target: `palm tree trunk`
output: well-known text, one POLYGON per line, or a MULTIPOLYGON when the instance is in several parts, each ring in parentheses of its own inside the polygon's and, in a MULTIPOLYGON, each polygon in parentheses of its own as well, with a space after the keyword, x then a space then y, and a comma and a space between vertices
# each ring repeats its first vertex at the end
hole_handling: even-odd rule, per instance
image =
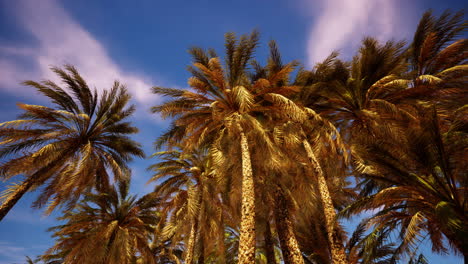
POLYGON ((267 218, 266 223, 266 224, 264 236, 265 237, 264 242, 265 245, 264 246, 267 262, 267 264, 276 264, 276 260, 274 248, 274 242, 272 236, 270 224, 269 220, 267 218))
POLYGON ((185 257, 185 264, 192 264, 194 256, 195 250, 195 246, 197 238, 198 227, 199 223, 201 223, 203 215, 204 207, 202 203, 203 195, 203 185, 199 185, 198 188, 198 192, 196 200, 196 206, 199 210, 199 212, 198 217, 192 216, 191 219, 192 223, 188 242, 187 243, 187 253, 185 257))
POLYGON ((195 246, 195 241, 196 237, 197 229, 196 221, 193 221, 191 227, 189 238, 187 245, 187 253, 185 257, 185 263, 188 264, 192 264, 195 246))
POLYGON ((251 159, 247 139, 240 124, 238 122, 237 126, 239 130, 241 139, 242 169, 242 190, 241 219, 239 245, 238 262, 240 264, 248 264, 255 263, 255 200, 254 183, 251 163, 251 159))
POLYGON ((331 255, 332 259, 332 263, 337 264, 343 264, 347 263, 347 260, 343 244, 338 237, 335 226, 336 226, 336 214, 324 174, 320 165, 308 141, 306 139, 302 141, 313 169, 317 177, 318 182, 318 186, 321 198, 324 212, 327 235, 330 246, 331 255))
POLYGON ((30 176, 10 195, 8 197, 3 203, 0 207, 0 221, 3 219, 12 208, 20 199, 33 185, 35 181, 35 177, 31 176, 30 176))
MULTIPOLYGON (((38 170, 33 174, 27 177, 27 179, 10 195, 8 197, 3 203, 0 207, 0 221, 4 220, 3 219, 24 194, 35 184, 41 184, 49 177, 51 173, 53 173, 55 167, 61 164, 62 160, 66 160, 66 156, 63 156, 59 159, 57 159, 44 166, 38 170)), ((65 155, 68 155, 68 153, 73 153, 73 151, 64 151, 65 155)))
POLYGON ((276 228, 277 230, 284 261, 285 264, 305 264, 296 238, 294 232, 293 222, 288 208, 288 202, 283 191, 282 191, 281 187, 277 186, 275 191, 275 195, 276 205, 274 210, 275 212, 275 216, 276 228))

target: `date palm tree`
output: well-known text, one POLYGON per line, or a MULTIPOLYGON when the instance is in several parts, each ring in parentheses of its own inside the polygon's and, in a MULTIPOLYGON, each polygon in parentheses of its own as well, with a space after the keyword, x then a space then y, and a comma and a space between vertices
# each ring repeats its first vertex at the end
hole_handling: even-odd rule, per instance
POLYGON ((66 223, 49 229, 54 232, 53 236, 57 238, 56 244, 47 251, 45 255, 52 255, 57 252, 62 254, 65 263, 126 264, 134 263, 138 257, 145 263, 156 263, 155 258, 149 244, 152 235, 154 231, 154 224, 159 220, 156 211, 159 201, 152 193, 138 199, 128 194, 129 182, 120 182, 117 187, 109 187, 107 193, 87 193, 74 209, 58 219, 66 223))
POLYGON ((453 113, 450 119, 455 121, 449 126, 442 126, 438 115, 433 107, 420 107, 415 109, 413 114, 415 118, 407 127, 404 134, 397 142, 384 139, 361 142, 355 147, 359 157, 357 168, 359 172, 373 181, 367 183, 363 190, 371 193, 359 201, 348 207, 347 214, 364 210, 379 210, 369 221, 378 229, 393 229, 399 227, 401 242, 399 252, 411 252, 426 234, 431 242, 433 251, 441 253, 447 252, 447 247, 444 243, 444 237, 448 240, 450 248, 455 252, 463 255, 468 259, 467 199, 466 193, 467 187, 466 166, 467 145, 465 140, 467 135, 466 126, 466 106, 453 113))
MULTIPOLYGON (((294 115, 294 112, 286 113, 290 106, 280 91, 288 91, 287 87, 274 87, 264 80, 252 78, 248 71, 247 66, 252 57, 258 41, 258 35, 255 31, 248 37, 243 35, 238 41, 233 34, 226 34, 226 60, 224 68, 215 52, 211 50, 206 52, 196 47, 190 50, 194 58, 194 64, 189 69, 193 76, 188 80, 192 90, 185 90, 165 88, 152 88, 154 93, 172 97, 172 100, 153 108, 154 112, 161 113, 163 117, 176 117, 170 129, 159 138, 160 143, 169 142, 173 144, 182 142, 187 149, 203 145, 219 145, 219 142, 232 142, 226 146, 233 148, 240 145, 240 155, 229 157, 233 161, 240 156, 242 176, 241 187, 241 222, 239 246, 239 263, 252 263, 255 259, 255 202, 254 179, 252 168, 251 151, 253 147, 263 148, 266 153, 275 151, 275 147, 271 141, 262 122, 266 120, 266 113, 273 112, 294 115), (240 144, 232 144, 233 141, 240 144)), ((293 70, 289 67, 277 75, 278 80, 293 70)), ((276 162, 267 158, 265 162, 276 162)))
POLYGON ((134 106, 128 106, 130 96, 124 86, 116 81, 110 90, 106 90, 99 96, 96 90, 92 91, 74 67, 67 65, 64 69, 52 68, 66 86, 62 87, 51 81, 38 82, 28 81, 23 83, 35 88, 39 93, 48 97, 54 107, 37 105, 17 104, 24 112, 17 120, 0 123, 0 158, 8 160, 0 165, 0 179, 8 180, 15 176, 22 175, 26 178, 18 184, 13 184, 3 192, 1 197, 3 202, 0 208, 0 221, 25 193, 45 185, 40 195, 33 205, 40 208, 48 203, 46 213, 50 213, 54 208, 65 203, 70 209, 83 193, 94 188, 105 192, 110 180, 108 170, 112 171, 114 178, 119 181, 129 179, 129 169, 127 164, 134 156, 141 157, 145 156, 139 145, 127 136, 139 131, 126 120, 135 110, 134 106))
MULTIPOLYGON (((398 75, 404 72, 404 43, 390 41, 381 46, 376 40, 367 37, 363 42, 358 55, 354 57, 351 63, 346 63, 337 59, 338 53, 333 53, 323 62, 317 65, 314 71, 299 71, 295 84, 303 87, 300 93, 294 98, 298 105, 303 105, 312 122, 306 122, 302 129, 303 147, 316 176, 323 207, 332 259, 334 263, 347 263, 343 244, 335 230, 336 213, 330 196, 329 187, 319 159, 309 141, 317 136, 311 131, 320 132, 321 140, 315 141, 320 145, 325 145, 335 137, 339 139, 336 126, 345 140, 352 145, 356 137, 375 137, 379 135, 394 135, 392 123, 379 122, 381 115, 402 115, 406 112, 394 111, 395 106, 384 101, 385 95, 373 93, 376 88, 388 84, 397 77, 388 80, 388 76, 398 75), (325 127, 325 131, 321 132, 316 127, 325 127), (317 115, 314 110, 319 111, 317 115)), ((330 142, 330 144, 341 147, 341 153, 347 154, 348 150, 343 149, 342 143, 330 142)))
POLYGON ((366 226, 368 219, 364 218, 356 228, 349 240, 347 242, 346 249, 349 263, 354 264, 363 263, 361 264, 384 263, 394 263, 395 255, 397 252, 395 243, 389 242, 389 238, 392 230, 386 229, 376 229, 371 232, 367 233, 367 229, 366 226))
POLYGON ((249 37, 243 36, 238 44, 234 34, 228 34, 226 38, 226 67, 224 71, 219 60, 212 51, 208 54, 199 48, 192 48, 190 52, 194 58, 194 64, 189 69, 193 76, 189 79, 189 84, 194 91, 153 87, 153 93, 174 97, 174 99, 159 106, 153 107, 153 111, 161 113, 163 117, 173 117, 177 118, 171 129, 162 137, 170 135, 174 137, 177 131, 180 137, 185 137, 184 146, 193 146, 204 141, 207 136, 214 134, 218 137, 223 137, 228 131, 233 139, 234 135, 238 138, 242 152, 242 177, 243 181, 242 190, 243 199, 242 208, 243 215, 241 223, 241 236, 239 246, 239 263, 252 263, 255 258, 255 207, 254 183, 251 165, 249 145, 245 129, 246 123, 257 123, 249 113, 253 110, 253 96, 246 86, 250 85, 245 72, 247 63, 251 58, 258 41, 258 34, 254 33, 249 37))
POLYGON ((468 57, 466 51, 468 47, 468 40, 462 36, 466 30, 467 21, 465 20, 463 11, 453 13, 447 10, 438 17, 435 17, 430 10, 424 13, 415 32, 412 42, 407 52, 408 56, 409 70, 407 78, 412 81, 407 87, 388 100, 395 102, 406 102, 417 99, 422 100, 430 100, 438 105, 438 111, 457 109, 468 102, 465 100, 460 100, 460 98, 467 98, 465 86, 468 69, 467 61, 468 57))
MULTIPOLYGON (((219 241, 219 236, 210 237, 210 234, 224 233, 224 227, 220 226, 219 219, 216 214, 212 215, 207 213, 222 210, 219 200, 213 187, 213 176, 211 176, 211 170, 207 153, 207 150, 196 150, 190 153, 185 153, 177 149, 157 152, 153 156, 159 159, 159 162, 148 168, 155 173, 150 181, 158 183, 153 193, 162 200, 161 205, 161 211, 162 215, 161 220, 165 222, 162 234, 163 239, 168 239, 177 240, 183 238, 185 234, 188 234, 185 239, 185 254, 184 263, 195 263, 196 251, 196 246, 203 243, 208 253, 215 243, 218 248, 223 248, 224 241, 219 241)), ((220 256, 225 254, 221 249, 220 256)))
POLYGON ((349 142, 357 135, 365 134, 369 136, 375 136, 381 134, 391 136, 392 124, 379 121, 379 117, 395 114, 391 104, 387 103, 386 99, 388 95, 385 91, 394 86, 401 87, 401 81, 397 81, 406 68, 404 61, 405 57, 404 42, 389 41, 385 45, 379 44, 377 40, 370 38, 365 38, 359 52, 349 64, 337 59, 337 53, 331 54, 324 62, 317 66, 315 74, 310 74, 300 81, 307 85, 299 99, 303 104, 330 118, 342 133, 344 138, 349 142), (300 98, 307 98, 314 101, 305 101, 300 98), (316 76, 322 74, 326 76, 316 76))
MULTIPOLYGON (((296 168, 305 163, 313 169, 305 174, 314 177, 314 184, 318 184, 323 207, 327 222, 326 226, 330 236, 329 240, 334 262, 343 263, 346 259, 342 245, 336 239, 335 231, 336 213, 330 195, 329 188, 326 182, 326 177, 316 153, 318 149, 326 149, 322 146, 330 146, 329 151, 324 151, 323 156, 332 156, 338 158, 336 161, 340 160, 340 156, 347 156, 336 128, 309 108, 301 106, 301 101, 297 99, 298 105, 292 100, 299 89, 298 85, 305 86, 299 80, 305 76, 298 75, 292 85, 290 74, 296 63, 283 65, 276 43, 270 42, 270 56, 266 67, 261 67, 258 63, 254 64, 256 72, 255 77, 258 81, 269 85, 264 88, 265 91, 274 91, 284 96, 275 98, 275 106, 280 105, 284 111, 279 113, 275 112, 268 113, 268 121, 273 139, 277 148, 281 149, 282 154, 280 158, 283 169, 282 173, 276 173, 266 170, 265 175, 275 175, 270 181, 276 182, 283 177, 287 182, 289 178, 294 178, 294 182, 299 183, 286 185, 288 190, 295 185, 301 185, 304 181, 303 177, 293 175, 304 175, 304 171, 297 173, 288 170, 288 168, 296 168), (304 153, 305 159, 297 153, 304 153), (314 142, 314 151, 310 142, 314 142), (337 156, 335 152, 342 153, 337 156)), ((275 198, 279 206, 275 207, 276 224, 281 243, 285 263, 304 263, 294 232, 292 210, 288 207, 290 196, 284 192, 283 187, 273 184, 268 192, 276 194, 275 198)), ((259 92, 258 98, 264 98, 268 104, 268 97, 259 92)))

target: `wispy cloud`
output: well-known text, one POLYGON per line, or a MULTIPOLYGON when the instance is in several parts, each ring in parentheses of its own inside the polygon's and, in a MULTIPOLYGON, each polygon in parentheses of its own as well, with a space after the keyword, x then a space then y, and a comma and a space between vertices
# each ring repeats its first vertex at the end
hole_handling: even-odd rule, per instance
POLYGON ((0 89, 6 90, 10 92, 21 93, 26 91, 17 84, 26 79, 46 79, 57 80, 57 77, 49 69, 52 65, 59 66, 66 64, 74 64, 90 84, 98 89, 108 89, 116 79, 126 84, 130 92, 138 103, 146 107, 157 102, 158 97, 149 92, 154 80, 140 74, 126 72, 113 61, 102 44, 71 17, 59 4, 57 0, 18 0, 8 6, 21 24, 37 41, 30 46, 21 47, 21 43, 13 47, 0 45, 0 89), (23 62, 29 60, 29 64, 23 62))
POLYGON ((397 36, 396 31, 399 27, 402 16, 400 11, 401 5, 400 1, 394 0, 322 0, 318 1, 313 1, 315 5, 308 8, 313 11, 320 11, 313 14, 316 19, 312 20, 312 26, 309 32, 307 49, 308 58, 307 62, 309 66, 313 66, 314 64, 323 60, 333 51, 339 51, 348 57, 356 49, 363 37, 368 36, 372 36, 382 41, 385 41, 402 35, 401 30, 397 36))
POLYGON ((26 249, 27 248, 16 246, 8 242, 2 241, 0 241, 0 264, 13 263, 20 263, 25 261, 26 249))
POLYGON ((25 263, 26 257, 28 254, 33 260, 36 256, 32 253, 43 252, 47 247, 44 245, 31 245, 27 247, 18 246, 13 243, 4 241, 0 241, 0 264, 6 264, 25 263))

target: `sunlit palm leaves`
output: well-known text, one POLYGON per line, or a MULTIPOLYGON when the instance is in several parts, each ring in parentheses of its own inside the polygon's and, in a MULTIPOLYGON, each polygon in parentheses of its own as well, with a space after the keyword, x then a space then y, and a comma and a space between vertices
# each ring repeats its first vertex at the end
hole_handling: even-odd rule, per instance
POLYGON ((56 206, 66 203, 71 206, 77 201, 82 193, 93 188, 105 191, 112 178, 108 172, 112 172, 114 180, 128 180, 129 170, 126 163, 136 156, 144 156, 139 145, 127 136, 138 131, 127 119, 135 110, 133 106, 128 106, 130 96, 124 87, 116 81, 110 90, 106 90, 99 96, 96 91, 92 91, 74 67, 65 65, 65 70, 58 68, 52 68, 65 85, 65 89, 50 81, 40 82, 28 81, 24 83, 34 88, 40 93, 48 97, 54 103, 52 107, 38 105, 18 104, 23 111, 18 120, 0 123, 0 158, 6 161, 0 165, 0 176, 4 181, 19 175, 24 175, 25 179, 21 184, 9 190, 1 209, 1 219, 25 192, 45 185, 34 205, 40 208, 48 203, 46 212, 50 213, 56 206))
POLYGON ((171 240, 175 244, 179 241, 185 241, 185 263, 192 263, 196 258, 196 247, 204 243, 204 252, 198 252, 198 255, 207 253, 205 257, 209 257, 210 253, 216 252, 215 256, 224 256, 224 226, 220 225, 223 208, 217 192, 206 149, 188 153, 177 150, 171 150, 153 154, 161 161, 148 168, 155 173, 151 179, 158 184, 153 193, 162 200, 159 208, 161 212, 160 226, 162 227, 161 240, 171 240))
POLYGON ((419 243, 427 235, 431 242, 433 250, 437 252, 447 252, 447 248, 444 244, 444 237, 448 239, 450 248, 459 253, 466 254, 468 229, 466 225, 468 220, 466 194, 467 183, 466 176, 466 162, 462 160, 467 156, 467 142, 451 141, 452 133, 462 134, 466 138, 466 131, 454 130, 445 131, 440 128, 438 118, 434 109, 419 108, 414 115, 418 116, 405 131, 405 136, 396 142, 383 139, 376 141, 362 143, 355 147, 359 154, 358 171, 370 180, 363 190, 377 189, 376 192, 349 207, 350 213, 367 209, 379 210, 369 223, 380 229, 387 228, 391 229, 399 227, 400 236, 402 244, 400 248, 412 252, 419 243))
POLYGON ((62 255, 65 263, 126 264, 135 263, 136 259, 140 259, 145 263, 157 263, 148 242, 153 234, 155 225, 159 219, 155 209, 160 201, 152 193, 139 199, 134 196, 128 196, 128 190, 129 186, 127 182, 119 183, 118 188, 109 188, 107 193, 93 194, 86 194, 83 199, 74 210, 66 213, 58 219, 65 222, 65 224, 51 228, 57 240, 56 244, 45 253, 44 260, 58 253, 62 255))

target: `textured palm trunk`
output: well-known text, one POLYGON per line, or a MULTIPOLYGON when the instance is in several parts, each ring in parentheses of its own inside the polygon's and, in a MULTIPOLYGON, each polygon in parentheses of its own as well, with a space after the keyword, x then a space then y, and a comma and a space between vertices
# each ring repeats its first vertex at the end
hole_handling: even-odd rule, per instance
POLYGON ((242 167, 242 193, 241 216, 238 261, 239 264, 248 264, 255 263, 255 202, 254 183, 249 149, 247 139, 240 124, 237 124, 240 133, 241 141, 242 167))
POLYGON ((33 185, 38 184, 42 184, 55 170, 56 166, 62 163, 62 160, 66 160, 68 156, 67 155, 74 152, 73 149, 62 152, 64 153, 60 159, 56 159, 45 166, 41 168, 31 175, 22 183, 20 187, 15 190, 14 193, 7 198, 0 207, 0 220, 1 222, 6 215, 21 198, 26 192, 30 190, 33 185))
POLYGON ((203 196, 203 185, 199 186, 196 203, 196 207, 199 208, 199 212, 198 217, 192 216, 191 219, 192 223, 188 242, 187 243, 187 252, 185 258, 185 264, 192 264, 195 252, 195 248, 197 237, 198 227, 199 223, 201 223, 203 215, 204 207, 202 202, 203 196))
POLYGON ((295 236, 292 218, 288 209, 288 201, 287 201, 284 193, 278 185, 275 192, 276 205, 274 210, 275 214, 276 230, 277 230, 284 261, 285 264, 304 264, 304 262, 297 240, 295 236))
POLYGON ((193 221, 191 227, 189 238, 189 239, 187 243, 187 249, 185 259, 185 263, 188 264, 192 264, 193 260, 194 251, 195 247, 195 242, 197 230, 197 226, 196 221, 193 221))
POLYGON ((343 264, 347 263, 347 259, 343 245, 339 238, 335 226, 336 222, 336 214, 329 191, 328 186, 321 167, 308 141, 304 139, 303 144, 304 146, 313 169, 317 177, 318 182, 318 186, 321 198, 324 212, 327 235, 330 246, 331 255, 332 259, 332 263, 337 264, 343 264))
POLYGON ((274 242, 272 237, 271 228, 269 220, 267 220, 266 223, 266 225, 264 237, 264 248, 265 252, 267 261, 267 264, 276 264, 276 260, 274 248, 274 242))
POLYGON ((35 181, 33 176, 29 177, 10 195, 8 197, 3 203, 0 207, 0 222, 7 214, 20 199, 33 185, 35 181))

